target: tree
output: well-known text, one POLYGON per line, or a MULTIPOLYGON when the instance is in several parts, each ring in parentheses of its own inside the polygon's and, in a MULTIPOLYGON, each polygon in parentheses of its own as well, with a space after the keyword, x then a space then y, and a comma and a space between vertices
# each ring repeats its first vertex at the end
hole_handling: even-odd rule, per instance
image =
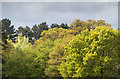
POLYGON ((59 25, 56 23, 53 24, 49 27, 54 28, 56 27, 59 28, 69 29, 69 27, 66 23, 62 23, 59 25))
POLYGON ((60 39, 57 39, 53 42, 55 42, 55 44, 52 51, 49 53, 49 60, 47 62, 47 67, 45 68, 45 72, 44 70, 46 76, 51 77, 61 77, 61 74, 59 73, 58 66, 59 66, 61 62, 65 60, 66 55, 64 55, 64 51, 65 51, 64 47, 69 43, 70 40, 71 42, 72 36, 66 36, 68 37, 64 37, 60 39))
POLYGON ((65 29, 69 29, 69 26, 65 23, 66 24, 62 23, 61 23, 60 27, 65 29))
MULTIPOLYGON (((46 64, 46 62, 48 59, 49 52, 51 51, 54 44, 49 40, 45 41, 45 42, 41 40, 40 43, 41 44, 31 46, 29 42, 29 39, 24 36, 23 38, 22 34, 19 34, 17 42, 14 44, 15 48, 15 51, 8 51, 12 53, 9 54, 8 60, 3 67, 4 68, 3 75, 6 77, 26 77, 24 78, 29 77, 27 78, 31 77, 35 78, 38 77, 45 77, 44 71, 46 64)), ((38 40, 37 42, 39 42, 38 40)))
POLYGON ((77 31, 75 30, 69 29, 59 28, 55 27, 57 28, 52 28, 48 30, 43 31, 41 34, 42 37, 40 39, 44 40, 49 39, 55 41, 53 40, 60 39, 66 37, 70 37, 71 35, 71 37, 75 35, 77 35, 77 31))
POLYGON ((42 30, 48 30, 49 29, 47 23, 46 22, 43 22, 37 26, 42 30))
POLYGON ((20 49, 24 50, 26 47, 30 47, 31 44, 29 42, 29 38, 27 36, 27 39, 24 35, 24 38, 21 32, 18 36, 18 40, 15 40, 17 41, 13 44, 16 49, 20 49))
POLYGON ((0 19, 0 39, 2 39, 2 34, 1 36, 2 28, 2 21, 0 19))
POLYGON ((96 23, 98 23, 94 20, 89 19, 88 18, 86 27, 90 32, 91 28, 92 30, 95 29, 96 25, 97 27, 96 23))
POLYGON ((90 31, 94 29, 95 29, 96 26, 107 26, 108 27, 112 25, 104 22, 106 21, 102 20, 96 20, 98 21, 88 19, 86 23, 86 21, 83 21, 79 19, 76 19, 73 21, 72 22, 70 25, 70 27, 71 29, 76 31, 76 34, 78 34, 82 31, 86 29, 88 29, 90 31))
POLYGON ((41 32, 42 34, 43 30, 48 30, 49 28, 46 22, 42 22, 42 23, 38 25, 34 25, 32 28, 32 30, 34 34, 34 36, 36 40, 40 38, 41 36, 41 32))
POLYGON ((14 30, 14 25, 11 26, 11 20, 10 20, 6 18, 4 19, 2 19, 2 32, 5 33, 7 34, 5 35, 13 34, 15 29, 14 30))
POLYGON ((1 50, 0 53, 2 57, 1 56, 2 60, 2 64, 4 64, 8 59, 8 57, 10 53, 10 51, 14 51, 15 49, 13 43, 12 45, 12 40, 6 40, 6 44, 4 41, 0 40, 2 52, 1 50))
POLYGON ((9 34, 10 38, 14 43, 15 39, 15 35, 11 35, 15 33, 15 30, 14 25, 11 25, 11 20, 10 20, 6 18, 4 19, 2 19, 1 22, 3 24, 0 25, 2 37, 5 39, 3 39, 4 41, 9 34), (5 36, 5 37, 4 38, 4 36, 5 36))
POLYGON ((37 25, 34 25, 32 28, 32 30, 34 34, 35 39, 41 38, 40 37, 41 32, 37 25))
POLYGON ((21 26, 17 28, 19 29, 15 31, 18 33, 16 34, 18 34, 22 33, 23 35, 24 36, 29 37, 29 41, 30 43, 33 37, 33 33, 31 29, 27 26, 24 28, 21 26))
POLYGON ((60 64, 59 70, 62 77, 95 77, 114 77, 118 76, 118 67, 117 69, 118 63, 118 31, 116 31, 109 27, 103 26, 99 27, 97 27, 93 30, 92 31, 86 30, 84 31, 80 34, 73 38, 73 40, 66 46, 65 50, 66 56, 67 54, 66 62, 62 62, 62 64, 60 64))
POLYGON ((35 52, 31 49, 29 48, 24 49, 26 50, 18 49, 14 50, 16 51, 10 51, 13 53, 9 54, 9 58, 8 60, 3 67, 4 69, 3 73, 4 77, 14 77, 12 78, 17 77, 18 77, 22 78, 21 77, 25 78, 34 77, 32 78, 36 77, 34 78, 38 77, 42 77, 44 75, 42 71, 42 70, 44 66, 44 65, 40 63, 43 61, 39 62, 41 60, 37 59, 36 60, 36 56, 37 56, 35 52))
MULTIPOLYGON (((120 53, 118 51, 118 76, 120 79, 120 53)), ((118 48, 120 52, 120 29, 118 29, 118 37, 119 43, 117 44, 119 44, 118 48)))
POLYGON ((5 19, 3 19, 0 21, 0 30, 1 30, 1 33, 0 33, 0 44, 1 46, 0 47, 2 49, 2 51, 0 51, 2 57, 1 58, 2 59, 2 64, 4 64, 8 60, 8 56, 10 53, 9 51, 14 51, 14 46, 12 45, 12 41, 14 42, 14 38, 16 37, 13 35, 12 34, 14 33, 14 26, 13 25, 12 26, 10 26, 11 25, 11 21, 8 19, 5 18, 5 19), (12 38, 11 38, 12 35, 12 38), (8 39, 11 39, 11 40, 8 39), (13 40, 11 41, 11 40, 13 40))
POLYGON ((59 25, 55 23, 56 24, 53 24, 49 27, 53 28, 57 27, 57 28, 61 27, 59 25))
POLYGON ((71 25, 70 23, 70 28, 79 32, 82 32, 80 31, 85 30, 86 26, 86 22, 79 19, 74 19, 76 20, 72 21, 71 25))
POLYGON ((44 74, 46 74, 44 71, 47 66, 47 62, 49 59, 49 53, 52 52, 54 45, 54 41, 53 41, 49 39, 48 39, 45 41, 44 41, 40 39, 36 41, 33 46, 32 46, 35 52, 36 52, 36 57, 37 55, 36 60, 36 61, 40 62, 42 67, 41 71, 43 72, 45 78, 46 77, 48 76, 44 74))

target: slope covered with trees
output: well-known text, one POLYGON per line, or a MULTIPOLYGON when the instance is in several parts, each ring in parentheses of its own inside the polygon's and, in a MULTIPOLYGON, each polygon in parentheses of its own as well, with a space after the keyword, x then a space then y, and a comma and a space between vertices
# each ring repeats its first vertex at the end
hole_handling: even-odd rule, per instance
POLYGON ((62 23, 59 25, 56 23, 50 25, 50 28, 45 21, 39 24, 36 24, 31 28, 27 26, 25 27, 20 26, 16 31, 13 25, 11 27, 11 21, 8 19, 3 19, 4 20, 1 20, 0 30, 2 27, 2 38, 0 42, 2 46, 2 50, 1 52, 2 56, 1 58, 3 62, 2 63, 3 68, 2 69, 3 73, 3 77, 23 77, 27 78, 31 77, 36 78, 42 78, 40 77, 47 78, 61 77, 63 78, 90 77, 119 77, 120 73, 120 64, 119 60, 120 54, 119 55, 120 45, 119 46, 120 41, 119 37, 120 35, 120 30, 114 30, 111 26, 111 25, 107 23, 106 24, 104 20, 90 20, 85 21, 78 19, 74 20, 70 25, 70 26, 65 23, 62 23))

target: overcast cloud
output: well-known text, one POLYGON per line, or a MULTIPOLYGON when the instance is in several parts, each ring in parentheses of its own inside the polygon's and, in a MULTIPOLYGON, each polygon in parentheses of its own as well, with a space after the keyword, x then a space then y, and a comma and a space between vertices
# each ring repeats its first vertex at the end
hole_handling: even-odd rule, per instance
POLYGON ((118 4, 118 25, 120 29, 120 1, 118 4))
POLYGON ((120 0, 0 0, 3 2, 118 2, 120 0))
POLYGON ((70 24, 73 20, 78 19, 80 19, 86 21, 88 19, 96 20, 100 20, 100 19, 104 20, 108 23, 111 23, 113 28, 116 29, 118 25, 118 3, 116 2, 3 2, 2 5, 2 18, 9 18, 15 26, 15 28, 19 28, 17 27, 21 26, 25 27, 26 25, 31 27, 35 24, 41 24, 39 23, 46 21, 50 26, 53 23, 59 23, 57 24, 64 23, 70 24))

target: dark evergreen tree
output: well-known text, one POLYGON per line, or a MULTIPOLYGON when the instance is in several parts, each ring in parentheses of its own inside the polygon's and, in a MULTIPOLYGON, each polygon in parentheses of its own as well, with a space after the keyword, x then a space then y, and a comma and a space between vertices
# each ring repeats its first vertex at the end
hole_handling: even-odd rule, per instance
POLYGON ((55 23, 56 24, 53 24, 49 27, 53 28, 57 27, 57 28, 61 27, 59 25, 55 23))
POLYGON ((60 27, 65 29, 69 29, 69 26, 65 23, 66 24, 62 23, 61 23, 60 27))
POLYGON ((49 28, 46 22, 42 22, 41 24, 37 25, 35 24, 32 28, 33 33, 34 37, 36 40, 40 38, 41 36, 41 32, 43 32, 43 30, 48 30, 49 28))
POLYGON ((1 22, 0 26, 2 38, 3 38, 2 40, 8 39, 7 38, 8 34, 9 35, 9 39, 11 39, 14 43, 15 39, 15 35, 12 35, 16 32, 15 31, 14 25, 11 25, 11 20, 10 20, 6 18, 4 19, 2 19, 1 22), (4 36, 5 36, 6 37, 4 37, 4 36))

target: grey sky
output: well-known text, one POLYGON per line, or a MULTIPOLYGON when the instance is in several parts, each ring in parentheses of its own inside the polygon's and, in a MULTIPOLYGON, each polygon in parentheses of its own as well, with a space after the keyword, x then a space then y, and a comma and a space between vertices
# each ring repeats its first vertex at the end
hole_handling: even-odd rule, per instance
MULTIPOLYGON (((2 18, 9 18, 12 22, 12 24, 14 24, 16 28, 20 26, 21 26, 25 27, 26 25, 31 27, 35 24, 40 24, 42 22, 46 21, 48 25, 52 25, 50 24, 55 23, 61 24, 59 23, 65 23, 70 24, 73 20, 78 19, 80 19, 86 21, 88 19, 97 20, 101 20, 101 19, 106 21, 107 23, 111 23, 113 28, 116 29, 118 25, 118 3, 116 2, 2 2, 2 18)), ((109 1, 111 0, 107 0, 109 1)))
POLYGON ((120 0, 0 0, 3 2, 118 2, 120 0))
POLYGON ((120 29, 120 1, 118 4, 118 25, 120 29))

